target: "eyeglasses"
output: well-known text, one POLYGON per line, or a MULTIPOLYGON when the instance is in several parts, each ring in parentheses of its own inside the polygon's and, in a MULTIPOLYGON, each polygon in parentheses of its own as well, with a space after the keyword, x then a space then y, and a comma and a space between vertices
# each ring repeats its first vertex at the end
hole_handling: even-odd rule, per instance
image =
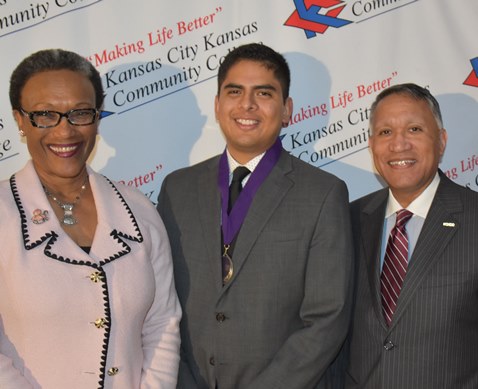
POLYGON ((101 111, 95 108, 73 109, 67 112, 63 113, 56 111, 45 110, 28 112, 20 108, 20 112, 24 115, 29 117, 31 123, 34 127, 43 128, 51 128, 58 125, 64 116, 70 124, 76 126, 85 126, 90 125, 96 122, 100 116, 101 111))

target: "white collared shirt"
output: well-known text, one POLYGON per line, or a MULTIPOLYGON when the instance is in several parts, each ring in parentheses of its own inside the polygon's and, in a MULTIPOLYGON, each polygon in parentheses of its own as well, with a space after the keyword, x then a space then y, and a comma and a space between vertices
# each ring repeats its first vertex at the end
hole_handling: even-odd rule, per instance
POLYGON ((250 160, 246 164, 242 165, 235 160, 231 155, 227 149, 226 150, 227 158, 230 171, 229 172, 229 184, 231 183, 233 171, 239 166, 244 166, 250 170, 251 174, 249 174, 244 178, 242 182, 242 186, 244 187, 249 179, 252 173, 258 165, 261 160, 265 154, 265 152, 264 152, 250 160))
MULTIPOLYGON (((413 213, 413 215, 406 225, 406 230, 408 235, 409 245, 409 262, 411 258, 426 217, 436 193, 440 180, 439 174, 437 172, 434 178, 427 188, 414 200, 409 205, 406 209, 413 213)), ((381 250, 381 265, 382 267, 389 235, 396 222, 396 212, 403 208, 395 198, 389 188, 389 195, 385 215, 385 221, 383 230, 381 250)))

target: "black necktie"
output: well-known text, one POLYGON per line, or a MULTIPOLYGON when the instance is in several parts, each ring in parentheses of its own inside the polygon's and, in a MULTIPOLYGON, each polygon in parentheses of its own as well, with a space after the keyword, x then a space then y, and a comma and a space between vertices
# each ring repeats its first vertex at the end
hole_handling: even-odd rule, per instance
MULTIPOLYGON (((242 189, 242 182, 245 177, 250 173, 249 169, 243 166, 239 166, 234 170, 231 183, 229 187, 229 196, 228 209, 227 213, 229 214, 242 189)), ((229 282, 233 275, 233 269, 232 254, 234 247, 235 241, 235 237, 234 240, 224 245, 222 256, 222 265, 223 285, 229 282)))
POLYGON ((233 173, 232 181, 229 188, 229 196, 228 212, 229 214, 242 189, 242 180, 250 173, 249 169, 243 166, 238 166, 233 173))

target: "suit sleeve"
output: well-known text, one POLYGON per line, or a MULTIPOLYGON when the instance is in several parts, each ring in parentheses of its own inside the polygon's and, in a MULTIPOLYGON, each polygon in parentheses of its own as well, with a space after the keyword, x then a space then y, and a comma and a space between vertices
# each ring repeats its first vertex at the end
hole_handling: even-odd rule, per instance
MULTIPOLYGON (((191 389, 198 388, 198 384, 196 382, 192 373, 183 349, 182 344, 179 352, 180 357, 178 375, 177 389, 191 389)), ((167 188, 168 176, 163 181, 160 193, 158 197, 157 210, 167 226, 167 221, 172 217, 169 212, 171 209, 167 192, 167 188)))
POLYGON ((342 346, 348 330, 352 304, 353 254, 351 227, 347 188, 342 181, 338 181, 328 192, 322 204, 316 204, 321 208, 308 250, 307 268, 304 283, 304 295, 299 314, 304 325, 301 329, 291 334, 264 371, 249 385, 247 389, 300 389, 315 388, 334 359, 342 346))

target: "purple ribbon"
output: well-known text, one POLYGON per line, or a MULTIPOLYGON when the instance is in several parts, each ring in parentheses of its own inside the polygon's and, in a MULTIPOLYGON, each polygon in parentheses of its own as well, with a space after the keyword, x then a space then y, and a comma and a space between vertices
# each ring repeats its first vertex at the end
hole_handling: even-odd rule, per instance
POLYGON ((281 141, 278 137, 276 141, 273 145, 265 154, 257 166, 252 173, 249 179, 239 195, 230 213, 227 212, 229 199, 229 168, 226 151, 225 150, 220 159, 219 166, 218 183, 221 194, 222 222, 222 229, 224 244, 227 245, 231 243, 240 229, 246 216, 255 194, 265 179, 269 174, 279 159, 282 149, 281 141))

